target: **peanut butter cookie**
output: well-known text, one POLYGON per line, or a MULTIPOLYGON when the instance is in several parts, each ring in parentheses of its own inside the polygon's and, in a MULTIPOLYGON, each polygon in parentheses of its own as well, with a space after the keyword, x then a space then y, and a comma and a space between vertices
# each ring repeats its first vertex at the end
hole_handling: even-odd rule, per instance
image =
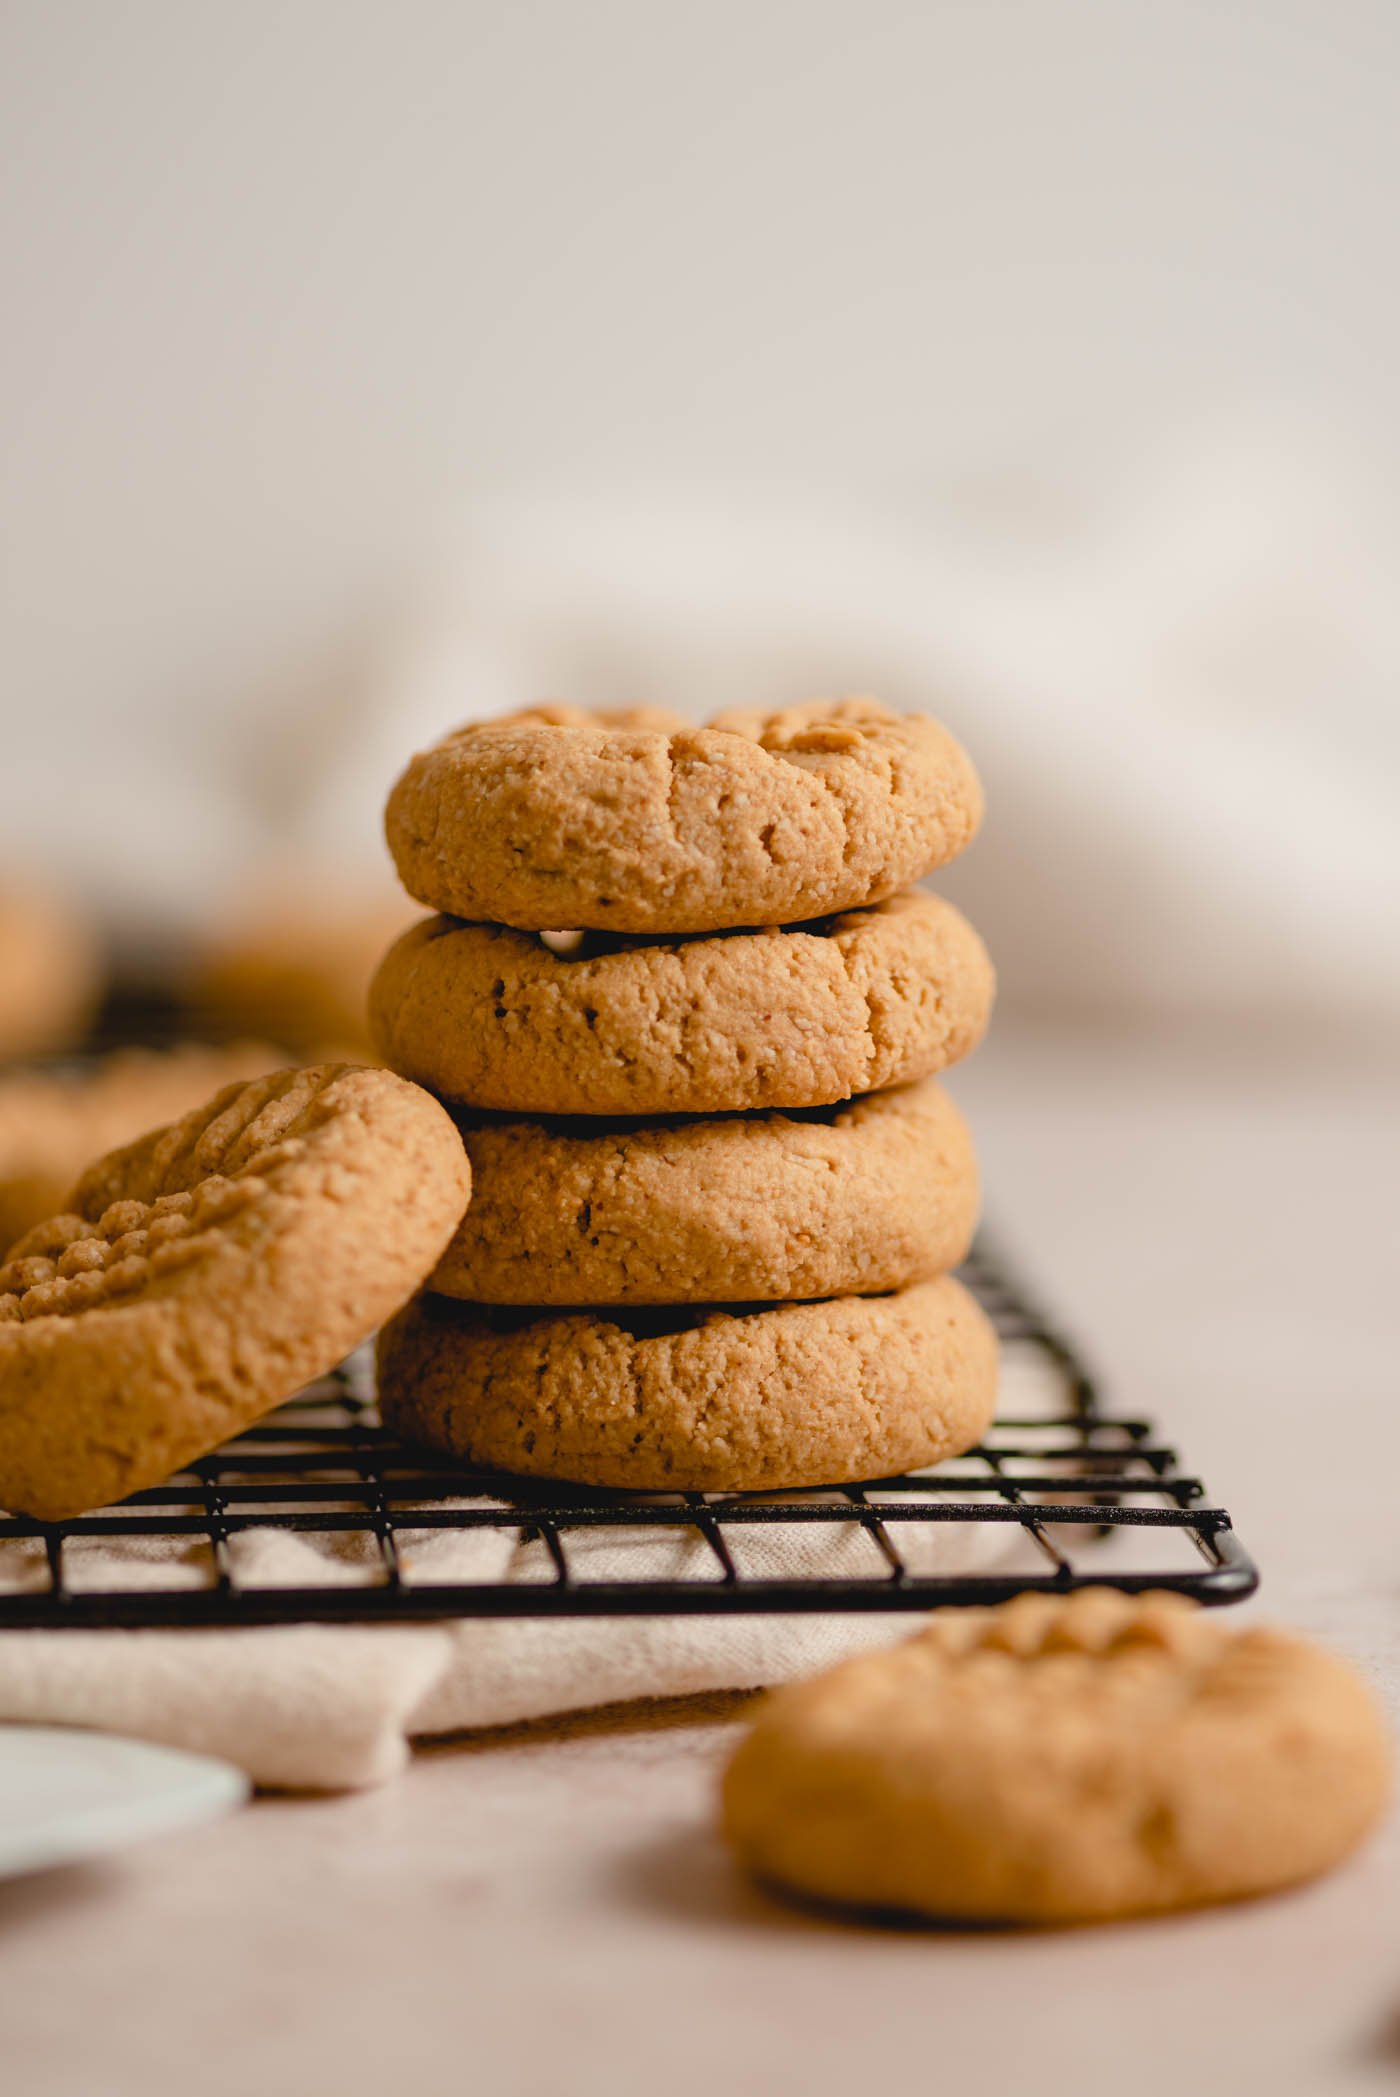
POLYGON ((978 1179, 969 1130, 947 1093, 931 1079, 836 1108, 610 1127, 588 1122, 481 1121, 463 1126, 473 1173, 473 1202, 428 1286, 451 1295, 495 1304, 578 1305, 748 1302, 881 1293, 945 1272, 965 1257, 977 1217, 978 1179))
POLYGON ((985 1315, 959 1283, 945 1277, 887 1295, 730 1310, 702 1306, 625 1314, 493 1311, 420 1296, 384 1329, 379 1342, 380 1396, 385 1423, 404 1436, 485 1467, 624 1489, 715 1492, 803 1487, 865 1479, 934 1463, 974 1445, 993 1416, 997 1342, 985 1315))
POLYGON ((1357 1846, 1382 1812, 1390 1781, 1386 1729, 1365 1686, 1347 1664, 1296 1636, 1251 1625, 1239 1630, 1176 1595, 1129 1597, 1101 1588, 1061 1598, 1029 1594, 997 1609, 944 1612, 912 1640, 773 1694, 732 1760, 723 1785, 724 1826, 742 1861, 769 1881, 819 1899, 946 1918, 1038 1924, 1102 1920, 1259 1895, 1323 1873, 1357 1846))
POLYGON ((468 1199, 469 1171, 457 1130, 436 1101, 387 1072, 326 1064, 227 1087, 206 1106, 102 1160, 81 1179, 65 1212, 21 1238, 0 1272, 0 1505, 47 1519, 62 1518, 163 1480, 326 1371, 398 1306, 437 1261, 468 1199))
POLYGON ((931 894, 912 892, 866 910, 804 926, 662 942, 586 937, 575 953, 561 955, 533 934, 439 917, 417 924, 389 950, 372 984, 370 1006, 375 1041, 390 1066, 457 1104, 524 1114, 646 1115, 825 1105, 931 1074, 967 1054, 981 1037, 990 1012, 995 977, 981 940, 953 905, 931 894))
POLYGON ((42 1054, 69 1047, 80 1038, 94 1014, 102 988, 102 970, 96 941, 86 925, 71 911, 51 897, 28 887, 0 887, 0 1060, 42 1054))
POLYGON ((405 888, 422 903, 452 915, 533 930, 580 927, 629 932, 698 932, 796 921, 879 902, 958 854, 974 836, 982 814, 981 784, 961 746, 932 718, 895 714, 868 698, 766 711, 731 711, 701 729, 661 712, 590 714, 567 707, 542 708, 462 729, 412 760, 391 793, 386 812, 387 839, 405 888))
POLYGON ((192 1109, 226 1084, 274 1070, 283 1059, 275 1049, 250 1043, 217 1048, 187 1044, 165 1051, 128 1049, 60 1070, 22 1070, 0 1077, 0 1259, 20 1234, 60 1209, 79 1174, 104 1153, 192 1109))
POLYGON ((413 909, 402 896, 368 888, 349 893, 329 889, 325 877, 290 869, 279 883, 249 895, 206 939, 189 972, 183 991, 194 1023, 221 1036, 252 1033, 278 1042, 284 1052, 324 1059, 372 1060, 366 1015, 367 987, 384 947, 413 920, 413 909))

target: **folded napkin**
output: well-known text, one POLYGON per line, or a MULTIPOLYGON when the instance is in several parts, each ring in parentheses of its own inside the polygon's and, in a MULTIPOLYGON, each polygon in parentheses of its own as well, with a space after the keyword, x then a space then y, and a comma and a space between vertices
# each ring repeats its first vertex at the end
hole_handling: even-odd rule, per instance
MULTIPOLYGON (((907 1612, 868 1614, 453 1619, 425 1626, 301 1625, 240 1630, 12 1631, 0 1633, 0 1719, 97 1727, 220 1756, 264 1787, 335 1790, 379 1783, 403 1767, 412 1739, 529 1720, 618 1702, 775 1684, 908 1634, 920 1619, 907 1612)), ((241 1588, 369 1585, 384 1577, 377 1546, 366 1535, 248 1529, 228 1540, 229 1571, 241 1588)), ((402 1576, 416 1584, 479 1582, 525 1585, 554 1580, 546 1545, 510 1527, 398 1531, 402 1576)), ((725 1536, 742 1577, 880 1577, 885 1569, 874 1540, 859 1526, 794 1522, 728 1529, 725 1536)), ((719 1582, 721 1566, 697 1530, 661 1525, 564 1530, 574 1582, 667 1578, 719 1582)), ((202 1539, 72 1538, 64 1546, 65 1579, 70 1588, 208 1588, 216 1573, 202 1539)), ((899 1548, 913 1570, 973 1572, 1024 1563, 1028 1540, 1019 1526, 930 1521, 900 1525, 899 1548)), ((1008 1349, 1009 1408, 1021 1417, 1061 1409, 1064 1395, 1052 1372, 1008 1349)), ((0 1593, 40 1589, 48 1580, 41 1543, 0 1540, 0 1593)))
MULTIPOLYGON (((264 1786, 333 1790, 382 1782, 404 1765, 409 1738, 510 1723, 618 1701, 760 1685, 785 1680, 908 1632, 909 1615, 459 1619, 439 1626, 304 1625, 243 1630, 15 1631, 0 1635, 0 1719, 82 1724, 218 1755, 264 1786)), ((405 1572, 416 1581, 533 1581, 552 1577, 545 1548, 504 1530, 428 1531, 404 1543, 405 1572)), ((667 1529, 639 1541, 635 1531, 603 1528, 568 1536, 571 1569, 578 1582, 656 1575, 717 1580, 719 1567, 698 1534, 667 1529)), ((231 1540, 234 1576, 243 1586, 345 1584, 375 1577, 375 1568, 332 1540, 254 1529, 231 1540)), ((751 1531, 731 1545, 754 1575, 881 1573, 874 1545, 862 1531, 791 1524, 751 1531)), ((203 1585, 198 1556, 157 1555, 118 1545, 73 1555, 71 1585, 203 1585)), ((920 1571, 991 1564, 1015 1544, 1019 1531, 933 1524, 900 1534, 901 1547, 920 1571)), ((24 1572, 5 1556, 0 1550, 0 1585, 12 1585, 24 1572)))

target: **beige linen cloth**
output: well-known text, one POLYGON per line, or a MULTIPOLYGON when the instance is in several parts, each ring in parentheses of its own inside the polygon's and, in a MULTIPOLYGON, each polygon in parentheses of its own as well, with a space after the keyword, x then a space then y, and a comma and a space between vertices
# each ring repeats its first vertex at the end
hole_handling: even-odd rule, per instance
MULTIPOLYGON (((381 1783, 403 1768, 413 1739, 507 1724, 626 1701, 768 1685, 814 1671, 846 1655, 905 1636, 919 1620, 908 1612, 852 1615, 457 1619, 424 1625, 306 1624, 242 1630, 0 1631, 0 1719, 96 1727, 220 1756, 264 1787, 331 1790, 381 1783)), ((373 1538, 252 1528, 229 1539, 230 1571, 244 1587, 371 1585, 384 1575, 373 1538)), ((546 1545, 511 1528, 399 1531, 402 1576, 417 1585, 482 1581, 535 1584, 555 1577, 546 1545)), ((882 1576, 886 1569, 875 1542, 858 1524, 779 1523, 728 1527, 724 1534, 742 1577, 882 1576)), ((696 1530, 659 1527, 565 1529, 563 1540, 575 1582, 666 1577, 720 1582, 721 1565, 696 1530)), ((87 1587, 208 1587, 215 1570, 203 1541, 77 1538, 64 1544, 64 1579, 74 1591, 87 1587)), ((1018 1526, 931 1522, 899 1525, 898 1544, 912 1569, 970 1571, 1033 1564, 1036 1547, 1018 1526)), ((1006 1350, 1004 1410, 1022 1417, 1061 1408, 1055 1377, 1006 1350)), ((0 1540, 0 1592, 43 1588, 47 1577, 42 1546, 34 1540, 0 1540)))

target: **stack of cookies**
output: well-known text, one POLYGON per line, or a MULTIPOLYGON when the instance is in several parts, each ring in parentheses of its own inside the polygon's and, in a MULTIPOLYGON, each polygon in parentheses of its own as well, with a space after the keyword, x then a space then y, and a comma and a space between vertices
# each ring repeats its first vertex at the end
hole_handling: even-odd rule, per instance
POLYGON ((700 729, 653 711, 598 715, 548 708, 464 729, 413 760, 389 797, 387 835, 404 886, 435 911, 389 949, 370 992, 375 1041, 389 1066, 432 1091, 457 1114, 473 1167, 474 1201, 428 1285, 381 1337, 380 1380, 384 1418, 407 1437, 486 1466, 623 1489, 725 1491, 836 1484, 931 1464, 976 1442, 995 1403, 995 1339, 981 1310, 948 1272, 966 1252, 976 1216, 976 1166, 964 1122, 933 1076, 974 1047, 989 1017, 994 975, 979 937, 952 905, 910 885, 964 848, 979 825, 982 791, 965 753, 936 722, 854 700, 769 713, 729 713, 700 729))

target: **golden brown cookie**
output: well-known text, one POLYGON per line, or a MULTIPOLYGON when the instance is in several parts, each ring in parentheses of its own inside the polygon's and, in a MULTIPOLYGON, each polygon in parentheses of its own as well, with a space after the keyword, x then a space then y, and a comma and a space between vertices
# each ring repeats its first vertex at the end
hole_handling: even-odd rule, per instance
POLYGON ((386 945, 406 928, 415 913, 402 897, 375 892, 328 893, 323 881, 290 873, 271 894, 252 896, 208 938, 191 967, 184 996, 194 1022, 219 1034, 255 1034, 322 1060, 333 1054, 373 1059, 365 1007, 369 982, 386 945))
POLYGON ((449 914, 532 930, 581 927, 628 932, 698 932, 792 922, 881 901, 952 858, 972 840, 983 810, 980 783, 965 752, 937 722, 857 698, 770 711, 731 711, 702 729, 654 712, 595 715, 565 707, 542 708, 461 729, 411 761, 387 802, 386 832, 401 880, 418 901, 449 914))
POLYGON ((1378 1820, 1389 1789, 1389 1753, 1384 1725, 1365 1686, 1347 1664, 1295 1635, 1250 1625, 1238 1630, 1180 1597, 1086 1590, 1065 1598, 1029 1594, 994 1610, 945 1611, 907 1644, 851 1661, 769 1697, 724 1778, 724 1827, 743 1862, 771 1882, 823 1900, 958 1919, 1038 1924, 1102 1920, 1258 1895, 1320 1874, 1348 1854, 1378 1820))
POLYGON ((976 933, 951 903, 915 892, 817 925, 670 941, 587 939, 575 954, 560 956, 533 934, 439 917, 415 925, 386 954, 370 991, 374 1038, 390 1066, 459 1104, 525 1114, 644 1115, 823 1105, 929 1075, 964 1056, 982 1036, 995 988, 991 964, 976 933))
POLYGON ((105 1152, 185 1113, 227 1084, 272 1070, 283 1060, 277 1050, 251 1043, 216 1048, 187 1044, 162 1052, 131 1048, 64 1070, 24 1070, 0 1077, 0 1259, 23 1230, 60 1210, 79 1173, 105 1152))
POLYGON ((96 942, 86 925, 54 899, 29 888, 0 888, 0 1060, 38 1055, 69 1047, 82 1036, 96 1009, 102 987, 102 969, 96 942))
POLYGON ((466 1203, 470 1173, 454 1124, 428 1095, 384 1071, 325 1064, 226 1087, 208 1105, 100 1161, 79 1181, 68 1212, 37 1226, 18 1242, 0 1273, 0 1507, 60 1519, 163 1480, 325 1372, 398 1306, 436 1262, 466 1203))
POLYGON ((993 1415, 996 1379, 996 1336, 979 1306, 957 1282, 945 1277, 889 1295, 727 1310, 704 1306, 623 1313, 493 1311, 435 1296, 419 1297, 385 1328, 379 1343, 380 1396, 385 1423, 405 1437, 489 1468, 632 1490, 722 1491, 791 1488, 866 1479, 937 1462, 974 1445, 993 1415))
POLYGON ((951 1099, 934 1080, 829 1108, 602 1128, 595 1122, 470 1121, 462 1129, 473 1171, 473 1201, 429 1286, 451 1296, 505 1304, 590 1305, 783 1300, 885 1292, 947 1271, 967 1253, 976 1219, 979 1183, 969 1130, 951 1099))

